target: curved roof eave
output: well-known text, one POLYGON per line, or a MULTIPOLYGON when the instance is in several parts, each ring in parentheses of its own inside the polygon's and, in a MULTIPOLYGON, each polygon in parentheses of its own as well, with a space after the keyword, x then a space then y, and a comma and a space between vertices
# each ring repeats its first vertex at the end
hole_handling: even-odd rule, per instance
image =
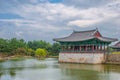
POLYGON ((100 37, 96 39, 99 39, 100 41, 109 42, 114 42, 118 40, 118 39, 109 38, 105 37, 100 37))
POLYGON ((93 37, 89 38, 88 38, 80 40, 55 40, 58 42, 74 42, 85 41, 90 40, 95 38, 93 37))

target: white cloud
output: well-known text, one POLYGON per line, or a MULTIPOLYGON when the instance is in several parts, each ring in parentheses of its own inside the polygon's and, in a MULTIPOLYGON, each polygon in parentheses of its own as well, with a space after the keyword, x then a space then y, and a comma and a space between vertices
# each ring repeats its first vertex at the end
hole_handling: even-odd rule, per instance
MULTIPOLYGON (((76 8, 73 6, 67 6, 61 3, 56 4, 48 3, 43 3, 41 4, 42 3, 35 5, 28 4, 19 6, 20 11, 14 10, 13 12, 17 13, 19 15, 24 18, 29 20, 29 19, 37 22, 36 24, 37 26, 44 23, 44 24, 51 25, 49 26, 53 25, 52 29, 53 27, 55 28, 61 24, 60 22, 64 22, 65 21, 69 23, 66 23, 66 27, 67 25, 68 24, 73 24, 78 26, 83 27, 86 25, 93 25, 102 21, 106 21, 105 20, 113 18, 119 16, 119 13, 116 12, 119 12, 113 9, 109 8, 108 3, 107 5, 103 6, 85 9, 80 9, 76 8), (57 23, 58 25, 55 24, 57 23)), ((109 4, 113 4, 112 3, 109 3, 109 4)), ((114 4, 115 6, 115 3, 113 3, 114 4)), ((119 3, 116 3, 116 5, 117 4, 119 3)), ((48 28, 49 30, 49 27, 48 28)))
MULTIPOLYGON (((7 22, 12 23, 16 26, 21 27, 26 27, 24 31, 27 31, 23 34, 31 32, 35 34, 39 33, 40 34, 51 32, 55 33, 68 30, 77 26, 81 28, 85 27, 85 28, 90 26, 98 24, 102 24, 102 22, 105 22, 114 20, 113 24, 114 23, 116 23, 117 26, 119 23, 119 19, 115 19, 115 18, 120 17, 119 12, 120 14, 120 8, 118 7, 120 3, 119 1, 110 3, 112 2, 103 5, 95 6, 95 5, 91 7, 85 8, 77 7, 73 5, 71 6, 70 4, 69 6, 64 3, 50 3, 46 0, 40 0, 46 3, 38 3, 38 0, 31 0, 30 2, 36 4, 20 4, 20 3, 15 7, 9 8, 11 9, 7 11, 10 13, 13 13, 18 15, 23 18, 21 19, 0 19, 0 22, 7 22), (30 28, 31 31, 29 31, 30 28), (70 27, 71 26, 73 27, 70 27), (28 29, 28 32, 27 30, 28 29)), ((18 35, 22 35, 22 33, 17 33, 18 35)), ((75 0, 76 3, 81 2, 80 0, 78 2, 76 1, 75 0)), ((82 0, 82 2, 83 4, 84 0, 82 0)), ((74 3, 74 0, 72 0, 73 1, 74 3)), ((23 28, 18 28, 21 29, 23 28)))
POLYGON ((69 18, 77 16, 79 13, 78 14, 79 10, 74 8, 75 7, 69 7, 64 5, 60 3, 58 4, 47 3, 43 3, 41 4, 34 5, 28 4, 23 6, 23 5, 18 7, 21 9, 19 11, 15 10, 12 11, 15 13, 16 13, 21 16, 25 18, 39 20, 49 19, 49 18, 53 20, 53 19, 56 20, 57 18, 60 19, 69 19, 69 18))
POLYGON ((71 21, 67 24, 70 26, 74 26, 87 27, 90 25, 95 24, 101 21, 102 20, 74 20, 76 21, 71 21))
POLYGON ((16 32, 17 37, 22 37, 23 33, 22 31, 18 31, 20 32, 16 32))
MULTIPOLYGON (((106 21, 111 19, 111 20, 115 18, 120 16, 119 13, 120 11, 109 8, 111 7, 105 6, 101 6, 103 7, 91 8, 90 8, 78 11, 78 12, 80 16, 78 16, 79 18, 72 21, 70 21, 69 20, 68 25, 77 26, 84 27, 88 27, 88 25, 92 25, 106 21)), ((114 2, 113 4, 115 5, 114 2)), ((118 3, 117 4, 118 6, 118 3)))
MULTIPOLYGON (((68 6, 64 4, 60 3, 55 4, 47 2, 45 3, 41 3, 35 4, 37 5, 30 4, 18 5, 17 8, 14 8, 10 10, 12 14, 13 13, 16 14, 24 18, 24 19, 20 20, 22 19, 2 20, 0 20, 0 21, 4 21, 16 23, 17 26, 33 26, 31 27, 42 29, 44 31, 58 31, 63 30, 60 28, 67 29, 69 28, 67 27, 69 26, 73 26, 75 25, 81 27, 87 27, 89 25, 93 25, 101 22, 104 21, 117 17, 119 15, 118 10, 113 9, 113 7, 109 7, 109 5, 111 5, 113 6, 117 4, 117 6, 119 2, 110 3, 102 6, 96 7, 84 8, 86 9, 77 8, 73 6, 68 6), (67 28, 63 28, 65 25, 67 28), (45 28, 46 27, 46 30, 44 30, 45 28), (43 27, 44 25, 45 27, 43 27)), ((39 1, 37 0, 35 0, 35 2, 32 0, 31 1, 31 2, 36 3, 39 1)), ((75 2, 77 2, 76 0, 75 2)), ((83 0, 82 1, 83 3, 83 0)), ((72 27, 69 27, 70 28, 72 27)))
POLYGON ((35 21, 22 19, 0 19, 1 22, 5 22, 18 23, 35 23, 35 21))

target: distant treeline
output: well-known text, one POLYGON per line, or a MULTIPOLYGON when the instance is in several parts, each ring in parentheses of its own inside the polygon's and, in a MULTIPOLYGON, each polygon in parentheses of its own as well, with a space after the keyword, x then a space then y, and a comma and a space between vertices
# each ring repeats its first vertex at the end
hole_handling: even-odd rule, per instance
POLYGON ((9 56, 10 55, 25 55, 36 56, 34 55, 41 52, 39 51, 40 49, 42 53, 42 49, 47 53, 46 56, 57 56, 60 50, 60 44, 58 43, 54 43, 52 44, 48 42, 41 40, 35 40, 26 42, 22 39, 18 39, 14 38, 7 40, 9 39, 4 39, 0 38, 0 54, 4 54, 9 56))

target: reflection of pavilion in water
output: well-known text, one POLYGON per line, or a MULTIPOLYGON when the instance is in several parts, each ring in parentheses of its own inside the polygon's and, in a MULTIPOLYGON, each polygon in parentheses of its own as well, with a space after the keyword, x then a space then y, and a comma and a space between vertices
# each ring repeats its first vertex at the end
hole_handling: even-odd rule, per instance
MULTIPOLYGON (((95 70, 98 70, 96 69, 92 66, 91 65, 77 64, 64 64, 64 63, 60 65, 60 67, 62 71, 63 75, 67 76, 67 78, 71 78, 68 80, 100 80, 99 77, 99 72, 95 70)), ((100 68, 99 66, 98 68, 100 68)), ((106 80, 108 80, 107 78, 106 80)))
POLYGON ((60 67, 63 75, 67 76, 67 78, 71 78, 68 80, 113 80, 115 79, 111 79, 111 73, 120 73, 120 69, 119 66, 115 65, 94 65, 86 64, 88 65, 84 64, 67 64, 63 63, 59 65, 61 66, 60 67))
POLYGON ((65 69, 72 69, 76 70, 74 69, 79 70, 89 70, 94 71, 107 73, 112 72, 119 72, 120 74, 120 70, 119 65, 103 65, 99 64, 95 65, 87 64, 72 64, 66 63, 68 64, 62 63, 60 64, 60 68, 65 69))

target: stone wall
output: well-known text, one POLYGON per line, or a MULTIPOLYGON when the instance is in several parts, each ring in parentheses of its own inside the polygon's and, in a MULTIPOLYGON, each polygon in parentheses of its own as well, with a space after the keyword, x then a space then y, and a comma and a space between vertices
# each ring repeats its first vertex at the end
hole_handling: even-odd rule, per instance
POLYGON ((103 53, 59 53, 59 62, 65 62, 78 63, 85 63, 96 64, 105 62, 104 55, 103 53))
POLYGON ((107 54, 106 57, 106 62, 110 62, 114 63, 119 62, 120 64, 120 54, 107 54))

